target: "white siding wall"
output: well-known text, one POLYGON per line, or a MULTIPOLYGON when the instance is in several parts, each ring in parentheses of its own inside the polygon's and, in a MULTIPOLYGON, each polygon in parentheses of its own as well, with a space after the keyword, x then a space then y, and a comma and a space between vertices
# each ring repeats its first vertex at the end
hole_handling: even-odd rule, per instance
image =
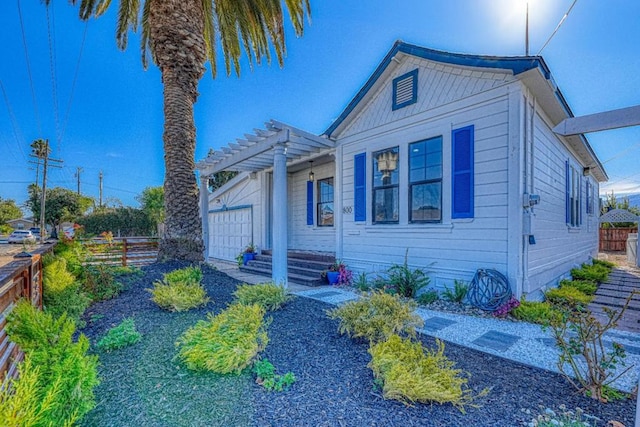
MULTIPOLYGON (((534 208, 533 227, 536 245, 528 245, 528 283, 525 282, 524 292, 533 294, 536 299, 544 288, 557 285, 559 279, 566 276, 571 268, 575 267, 595 256, 598 249, 598 204, 596 199, 594 207, 594 215, 586 215, 586 177, 582 177, 582 165, 551 130, 541 113, 537 112, 534 123, 534 165, 533 172, 534 192, 540 195, 541 203, 534 208), (567 160, 580 171, 581 179, 580 191, 581 195, 582 226, 575 228, 567 226, 565 214, 566 210, 565 201, 565 164, 567 160)), ((588 177, 594 185, 594 193, 597 197, 599 189, 597 181, 592 177, 588 177)))
MULTIPOLYGON (((315 175, 314 190, 314 226, 307 225, 307 183, 309 170, 304 170, 290 175, 288 180, 289 186, 289 209, 288 213, 289 217, 288 243, 289 249, 311 251, 318 251, 335 252, 335 225, 332 227, 316 227, 317 221, 316 204, 318 196, 317 191, 317 181, 325 178, 334 177, 334 184, 335 186, 335 164, 333 162, 320 165, 314 165, 313 170, 315 175)), ((334 198, 337 197, 337 189, 334 187, 334 198)))
MULTIPOLYGON (((406 248, 409 248, 409 264, 414 267, 427 268, 431 273, 432 283, 439 287, 450 286, 454 279, 470 280, 478 268, 494 268, 505 273, 507 268, 507 198, 509 115, 508 87, 503 86, 381 126, 372 125, 368 130, 339 140, 343 148, 343 204, 347 212, 354 205, 354 176, 353 163, 354 155, 367 151, 367 223, 353 222, 353 213, 344 214, 343 260, 355 270, 368 271, 384 270, 393 263, 403 263, 406 248), (442 224, 408 224, 408 143, 436 136, 443 136, 442 224), (451 220, 451 130, 468 125, 475 125, 475 219, 451 220), (372 152, 394 146, 400 146, 400 180, 400 224, 372 224, 372 152)), ((390 100, 381 109, 391 110, 390 100)), ((368 115, 381 116, 374 111, 368 111, 368 115)))
MULTIPOLYGON (((262 226, 264 214, 262 205, 261 190, 261 181, 264 177, 264 174, 259 174, 252 179, 247 175, 240 175, 214 193, 209 195, 209 210, 218 210, 225 206, 229 208, 248 205, 252 206, 252 211, 253 221, 252 232, 253 236, 251 240, 261 249, 264 248, 262 226)), ((229 242, 229 244, 238 244, 237 252, 239 253, 249 242, 239 242, 229 242)), ((209 213, 209 220, 211 223, 212 217, 209 213)), ((209 236, 211 241, 213 236, 209 236)))

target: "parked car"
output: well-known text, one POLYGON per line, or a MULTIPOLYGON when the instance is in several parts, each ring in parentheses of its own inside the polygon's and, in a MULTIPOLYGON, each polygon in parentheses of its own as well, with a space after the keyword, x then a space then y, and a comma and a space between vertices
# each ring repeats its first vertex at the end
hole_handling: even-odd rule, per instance
POLYGON ((35 243, 36 239, 32 232, 29 230, 14 230, 8 238, 8 243, 35 243))
POLYGON ((31 227, 29 230, 34 236, 35 238, 40 237, 40 227, 31 227))

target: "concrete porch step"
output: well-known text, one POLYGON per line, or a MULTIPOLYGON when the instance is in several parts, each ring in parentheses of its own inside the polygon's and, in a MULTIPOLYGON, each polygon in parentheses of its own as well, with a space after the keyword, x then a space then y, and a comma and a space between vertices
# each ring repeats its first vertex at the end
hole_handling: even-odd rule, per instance
MULTIPOLYGON (((294 264, 289 263, 288 268, 289 274, 295 274, 303 276, 316 277, 320 277, 323 271, 327 270, 327 267, 320 268, 311 268, 307 266, 301 266, 294 264)), ((260 260, 256 259, 249 262, 248 265, 254 268, 262 269, 271 272, 272 266, 271 260, 260 260)))
MULTIPOLYGON (((321 275, 308 275, 292 273, 290 269, 288 275, 288 280, 302 285, 309 286, 321 286, 326 284, 326 281, 319 276, 321 275)), ((267 268, 259 267, 251 265, 252 263, 251 261, 248 265, 239 267, 240 271, 266 276, 267 278, 271 278, 272 274, 271 265, 267 268)), ((268 282, 268 279, 264 280, 268 282)))
MULTIPOLYGON (((323 261, 319 261, 311 259, 298 258, 292 257, 288 257, 288 264, 289 268, 294 268, 294 267, 312 270, 316 270, 320 272, 328 269, 333 262, 323 261)), ((255 260, 250 262, 256 262, 265 263, 271 265, 272 263, 272 255, 267 255, 262 254, 256 256, 255 260)))

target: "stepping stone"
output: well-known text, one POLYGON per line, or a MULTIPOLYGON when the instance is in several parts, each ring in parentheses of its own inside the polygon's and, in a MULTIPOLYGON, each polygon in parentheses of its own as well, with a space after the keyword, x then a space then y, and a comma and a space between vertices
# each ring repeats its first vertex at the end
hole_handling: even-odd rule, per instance
POLYGON ((440 317, 435 316, 426 319, 425 324, 423 329, 432 332, 438 331, 447 327, 458 322, 452 320, 440 317))
POLYGON ((324 292, 316 293, 308 295, 310 297, 320 299, 336 296, 341 294, 340 292, 332 291, 326 291, 328 292, 324 292))
POLYGON ((472 342, 479 346, 503 352, 507 350, 521 338, 514 335, 507 334, 492 330, 491 330, 486 333, 472 342))

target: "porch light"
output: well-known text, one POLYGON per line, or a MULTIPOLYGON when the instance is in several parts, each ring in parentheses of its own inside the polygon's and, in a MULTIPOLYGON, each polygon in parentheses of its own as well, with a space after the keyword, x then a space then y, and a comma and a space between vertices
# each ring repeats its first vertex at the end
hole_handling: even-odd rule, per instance
POLYGON ((313 161, 309 161, 310 165, 310 171, 308 176, 308 180, 310 181, 314 181, 315 176, 312 169, 313 161))
POLYGON ((377 164, 378 172, 381 172, 383 174, 383 178, 388 178, 392 172, 397 169, 398 153, 391 151, 386 151, 377 155, 377 164))

